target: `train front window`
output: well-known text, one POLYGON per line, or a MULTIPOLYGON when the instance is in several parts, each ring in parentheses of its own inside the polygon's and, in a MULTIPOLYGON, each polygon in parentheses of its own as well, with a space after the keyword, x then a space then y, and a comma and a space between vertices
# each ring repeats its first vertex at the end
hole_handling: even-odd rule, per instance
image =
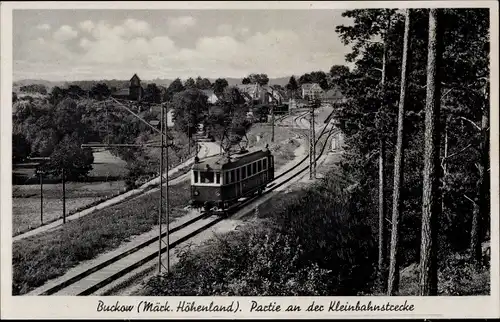
POLYGON ((229 178, 229 172, 225 172, 225 180, 224 184, 229 184, 230 183, 229 178))
POLYGON ((200 179, 201 183, 214 183, 214 172, 200 172, 200 179))
POLYGON ((220 182, 221 176, 220 172, 217 172, 216 175, 216 183, 218 184, 222 183, 220 182))
POLYGON ((198 183, 198 171, 193 171, 194 175, 194 183, 198 183))

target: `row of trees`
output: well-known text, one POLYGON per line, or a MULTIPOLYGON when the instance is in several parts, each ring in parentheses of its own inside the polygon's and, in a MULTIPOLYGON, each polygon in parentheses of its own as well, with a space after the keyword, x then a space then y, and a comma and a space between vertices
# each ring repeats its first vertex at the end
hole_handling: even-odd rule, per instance
POLYGON ((92 168, 93 156, 89 149, 81 149, 80 145, 86 140, 87 132, 86 122, 84 118, 85 111, 73 100, 66 98, 55 105, 42 101, 19 101, 15 103, 13 119, 13 161, 21 161, 31 155, 42 157, 50 157, 50 161, 45 164, 42 170, 46 171, 52 175, 59 176, 64 168, 68 180, 77 180, 85 177, 92 168))
POLYGON ((396 10, 348 10, 343 15, 354 19, 354 26, 337 26, 336 31, 353 50, 346 56, 347 60, 355 63, 356 69, 337 78, 336 82, 349 101, 335 113, 347 138, 348 153, 342 168, 358 183, 351 188, 365 197, 359 205, 370 217, 374 231, 378 235, 379 251, 378 266, 381 289, 391 295, 397 294, 399 289, 399 267, 420 260, 420 295, 437 295, 437 271, 450 253, 468 250, 471 261, 482 266, 481 242, 487 238, 489 217, 489 114, 489 14, 487 9, 412 9, 403 14, 396 10), (387 209, 392 209, 392 216, 388 215, 387 209), (372 211, 378 205, 378 214, 372 211), (387 237, 390 232, 390 243, 387 237))
POLYGON ((294 76, 291 76, 287 85, 286 84, 286 89, 293 94, 292 95, 296 96, 299 90, 303 84, 310 83, 316 83, 324 90, 329 90, 335 86, 350 73, 349 67, 342 65, 333 65, 328 73, 321 71, 314 71, 310 73, 306 73, 302 75, 298 79, 294 76))

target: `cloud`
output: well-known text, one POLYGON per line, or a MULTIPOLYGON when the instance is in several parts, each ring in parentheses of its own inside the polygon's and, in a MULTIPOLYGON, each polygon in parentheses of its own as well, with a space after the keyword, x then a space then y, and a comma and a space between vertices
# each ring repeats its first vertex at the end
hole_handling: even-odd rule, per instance
POLYGON ((87 32, 91 32, 95 26, 93 22, 91 20, 88 20, 81 22, 79 25, 81 29, 87 32))
POLYGON ((36 28, 40 30, 47 31, 51 29, 51 26, 50 25, 45 23, 46 24, 41 24, 36 27, 36 28))
POLYGON ((63 42, 72 39, 76 38, 78 34, 78 32, 72 28, 73 27, 66 25, 62 25, 55 33, 54 31, 53 37, 56 41, 63 42))
POLYGON ((224 36, 242 37, 248 35, 249 31, 249 29, 245 27, 235 27, 231 25, 227 24, 220 24, 222 25, 218 25, 216 29, 217 35, 224 36))
POLYGON ((180 16, 178 17, 173 17, 168 19, 167 22, 168 27, 171 32, 177 33, 177 32, 186 30, 188 28, 192 27, 196 25, 196 20, 194 17, 190 16, 180 16))
POLYGON ((149 24, 147 22, 134 19, 127 19, 124 24, 124 27, 129 31, 136 35, 147 35, 151 33, 151 29, 149 24))
MULTIPOLYGON (((335 63, 343 63, 343 52, 334 43, 326 42, 316 45, 317 37, 307 37, 294 31, 283 29, 273 29, 252 34, 248 28, 229 24, 221 24, 215 28, 215 35, 201 37, 191 42, 189 47, 181 47, 169 36, 164 33, 155 35, 150 25, 144 21, 133 19, 127 19, 118 24, 112 24, 105 21, 83 21, 76 24, 78 29, 87 31, 84 35, 78 39, 78 31, 69 26, 62 26, 54 32, 53 37, 37 38, 23 44, 22 48, 15 49, 15 56, 18 60, 53 66, 63 78, 87 79, 98 78, 127 78, 137 72, 144 79, 159 78, 192 77, 199 75, 206 77, 241 77, 250 73, 266 73, 271 77, 299 74, 319 69, 326 70, 335 63), (75 42, 65 41, 77 38, 75 42), (71 75, 66 72, 71 69, 71 75)), ((29 64, 20 63, 15 66, 19 75, 30 74, 29 64)), ((177 17, 175 26, 196 23, 187 17, 177 17)), ((41 67, 36 70, 30 67, 33 73, 39 70, 40 76, 46 74, 55 77, 57 73, 41 67)))

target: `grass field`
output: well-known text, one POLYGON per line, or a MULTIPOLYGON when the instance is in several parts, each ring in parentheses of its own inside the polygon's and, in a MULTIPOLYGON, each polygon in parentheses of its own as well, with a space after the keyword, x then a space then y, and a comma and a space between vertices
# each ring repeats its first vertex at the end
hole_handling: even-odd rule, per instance
POLYGON ((278 169, 290 161, 294 159, 295 156, 294 151, 302 144, 296 138, 300 130, 296 129, 275 126, 274 142, 272 142, 272 136, 271 125, 263 124, 254 124, 247 135, 250 148, 264 148, 267 143, 275 158, 275 169, 278 169))
MULTIPOLYGON (((122 243, 128 241, 130 237, 149 231, 157 224, 159 191, 157 191, 90 214, 77 220, 69 222, 61 228, 53 231, 49 231, 17 241, 13 243, 13 295, 24 294, 41 285, 50 279, 63 275, 66 271, 83 261, 91 259, 102 253, 116 248, 122 243)), ((189 199, 189 182, 184 182, 171 187, 170 194, 171 220, 175 219, 185 214, 184 207, 189 199)))
MULTIPOLYGON (((106 151, 94 152, 94 163, 87 182, 66 182, 66 216, 74 213, 98 202, 112 197, 125 191, 125 183, 123 178, 127 173, 125 162, 106 151)), ((41 225, 40 185, 37 178, 31 178, 31 180, 23 180, 29 184, 13 185, 12 202, 13 209, 12 216, 12 232, 14 236, 37 227, 41 225)), ((63 217, 63 204, 62 200, 63 190, 62 184, 59 180, 47 179, 43 186, 43 224, 49 223, 63 217)), ((29 179, 35 169, 29 165, 13 170, 18 175, 23 175, 29 179)))

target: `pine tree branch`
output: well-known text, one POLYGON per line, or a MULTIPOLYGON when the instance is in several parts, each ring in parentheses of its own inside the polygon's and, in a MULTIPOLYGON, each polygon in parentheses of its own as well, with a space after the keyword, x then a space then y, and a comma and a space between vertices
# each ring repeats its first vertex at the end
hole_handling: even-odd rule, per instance
POLYGON ((468 145, 459 151, 458 151, 447 156, 443 158, 442 164, 444 164, 445 160, 446 160, 463 152, 472 146, 472 144, 468 144, 468 145))
POLYGON ((465 194, 463 194, 464 197, 476 205, 477 205, 477 203, 465 194))
POLYGON ((469 119, 465 117, 461 116, 459 116, 459 118, 469 122, 475 127, 477 128, 475 129, 481 130, 481 129, 476 123, 469 119))

